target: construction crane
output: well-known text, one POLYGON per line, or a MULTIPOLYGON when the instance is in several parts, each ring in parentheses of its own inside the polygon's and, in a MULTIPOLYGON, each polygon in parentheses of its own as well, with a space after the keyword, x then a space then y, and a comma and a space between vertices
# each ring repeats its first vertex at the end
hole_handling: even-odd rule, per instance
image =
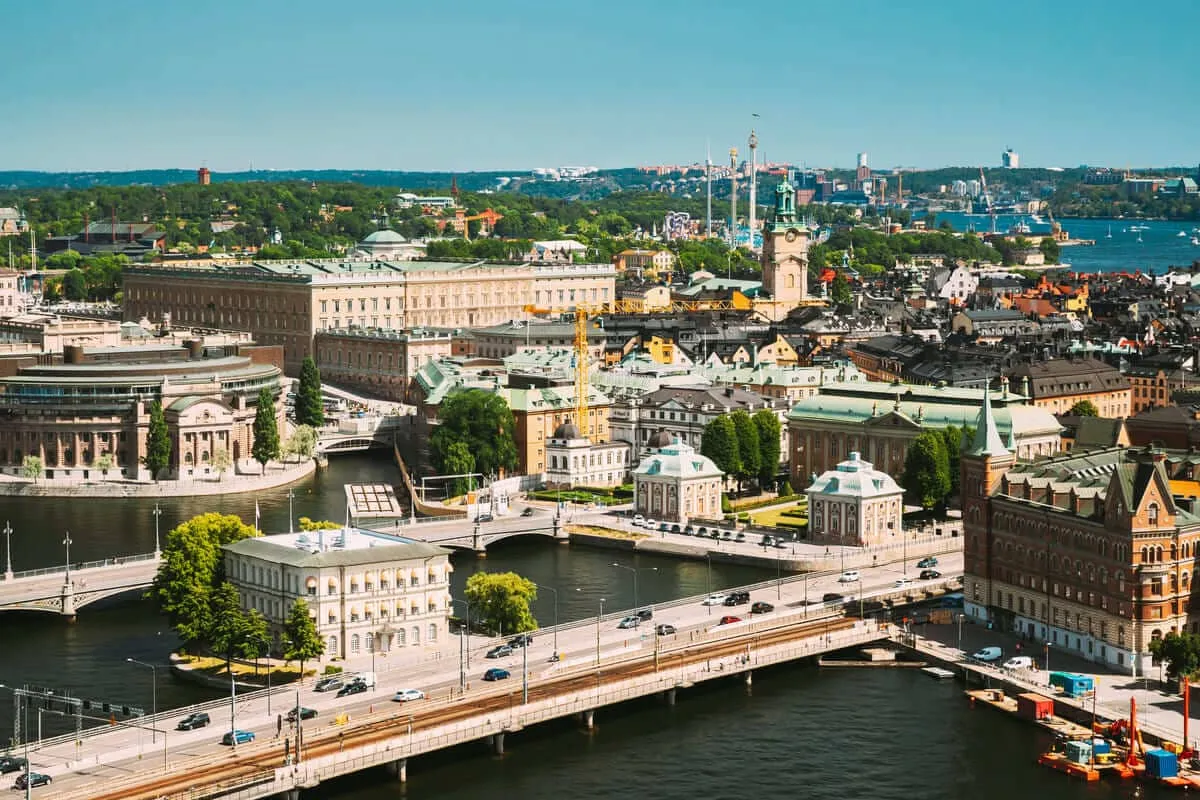
POLYGON ((546 315, 555 314, 572 316, 574 327, 573 352, 573 365, 575 372, 575 423, 582 438, 590 438, 591 428, 589 421, 590 404, 589 397, 589 369, 590 363, 588 339, 588 322, 591 316, 605 312, 606 306, 590 306, 578 305, 571 309, 552 309, 542 308, 532 305, 525 305, 524 311, 532 315, 546 315))
POLYGON ((981 188, 987 206, 990 222, 991 232, 993 235, 997 233, 997 222, 996 213, 988 191, 984 169, 980 167, 981 188))

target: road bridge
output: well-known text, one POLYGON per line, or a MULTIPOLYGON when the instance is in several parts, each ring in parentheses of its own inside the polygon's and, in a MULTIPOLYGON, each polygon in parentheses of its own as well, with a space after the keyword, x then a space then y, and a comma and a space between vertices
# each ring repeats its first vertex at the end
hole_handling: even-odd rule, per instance
POLYGON ((12 573, 12 577, 0 581, 0 611, 34 611, 54 613, 74 618, 79 609, 99 600, 128 592, 143 590, 151 585, 160 563, 160 553, 156 553, 128 556, 81 563, 69 567, 63 566, 12 573))

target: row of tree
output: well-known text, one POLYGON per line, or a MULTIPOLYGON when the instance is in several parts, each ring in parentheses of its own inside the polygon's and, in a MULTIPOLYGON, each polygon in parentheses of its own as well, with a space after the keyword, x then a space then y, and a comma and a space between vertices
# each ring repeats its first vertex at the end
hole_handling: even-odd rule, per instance
POLYGON ((744 410, 739 409, 731 413, 716 417, 706 425, 701 437, 701 453, 711 459, 716 466, 739 483, 739 489, 746 481, 752 481, 762 488, 770 488, 773 484, 779 468, 781 424, 775 414, 767 409, 761 409, 752 416, 744 410))

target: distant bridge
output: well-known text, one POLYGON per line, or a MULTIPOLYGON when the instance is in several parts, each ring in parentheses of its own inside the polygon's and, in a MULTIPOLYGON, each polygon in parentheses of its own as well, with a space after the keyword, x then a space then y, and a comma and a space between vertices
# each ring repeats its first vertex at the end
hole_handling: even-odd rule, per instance
POLYGON ((0 581, 0 611, 37 611, 54 613, 73 618, 80 608, 108 597, 148 588, 153 581, 161 559, 160 554, 156 552, 82 563, 67 569, 66 565, 51 568, 12 573, 12 577, 0 581))
POLYGON ((341 420, 336 427, 331 426, 318 431, 316 453, 328 455, 342 453, 359 452, 371 449, 392 447, 397 430, 403 425, 413 425, 413 418, 405 415, 392 414, 384 415, 375 414, 370 416, 352 417, 341 420))
POLYGON ((540 536, 554 539, 562 543, 569 543, 569 537, 558 516, 551 518, 544 516, 497 521, 486 525, 464 520, 403 527, 402 533, 405 537, 450 548, 468 549, 481 554, 485 552, 488 546, 502 540, 524 536, 540 536))

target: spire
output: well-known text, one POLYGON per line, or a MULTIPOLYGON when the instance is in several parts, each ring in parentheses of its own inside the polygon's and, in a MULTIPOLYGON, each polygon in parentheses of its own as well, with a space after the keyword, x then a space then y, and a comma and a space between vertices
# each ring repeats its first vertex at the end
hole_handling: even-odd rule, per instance
POLYGON ((968 454, 976 456, 1001 456, 1008 455, 1009 451, 1005 446, 997 429, 990 402, 989 387, 985 384, 983 404, 976 422, 976 428, 973 441, 968 454))

